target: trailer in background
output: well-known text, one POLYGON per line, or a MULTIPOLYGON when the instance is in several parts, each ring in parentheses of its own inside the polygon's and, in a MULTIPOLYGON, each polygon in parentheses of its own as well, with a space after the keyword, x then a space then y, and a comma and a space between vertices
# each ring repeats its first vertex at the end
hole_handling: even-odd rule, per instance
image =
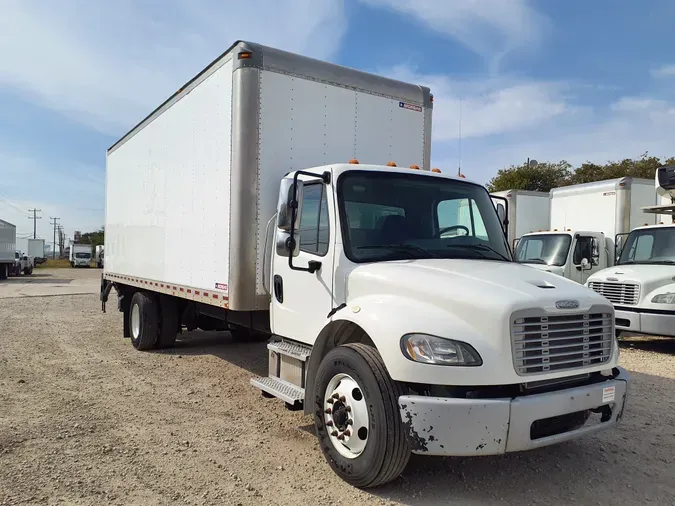
POLYGON ((28 239, 27 255, 33 259, 34 265, 39 265, 46 261, 45 252, 45 239, 28 239))
POLYGON ((0 280, 6 280, 15 267, 16 245, 16 226, 3 220, 0 220, 0 280))
POLYGON ((524 234, 541 230, 547 229, 549 222, 549 192, 543 192, 524 190, 512 190, 494 192, 490 195, 494 198, 501 198, 505 199, 507 204, 506 211, 508 220, 507 235, 509 243, 514 250, 519 240, 524 234))
POLYGON ((654 216, 646 218, 640 207, 654 205, 657 201, 653 180, 625 177, 609 180, 587 183, 552 189, 550 193, 550 222, 545 231, 523 235, 516 251, 516 260, 539 269, 555 273, 583 284, 589 276, 616 263, 615 238, 627 235, 634 227, 657 222, 654 216))

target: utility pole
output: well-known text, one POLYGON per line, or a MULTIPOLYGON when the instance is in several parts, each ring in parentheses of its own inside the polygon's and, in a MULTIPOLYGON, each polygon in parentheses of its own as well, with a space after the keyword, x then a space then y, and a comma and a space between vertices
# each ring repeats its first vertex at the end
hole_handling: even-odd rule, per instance
POLYGON ((38 217, 36 213, 41 211, 41 209, 28 209, 30 210, 28 211, 33 213, 33 217, 29 217, 30 220, 31 218, 34 222, 34 231, 33 238, 36 239, 36 223, 37 219, 43 219, 40 217, 38 217))
POLYGON ((50 220, 52 220, 54 229, 53 240, 53 245, 52 258, 55 259, 56 243, 56 239, 57 221, 61 218, 55 217, 50 217, 50 220))

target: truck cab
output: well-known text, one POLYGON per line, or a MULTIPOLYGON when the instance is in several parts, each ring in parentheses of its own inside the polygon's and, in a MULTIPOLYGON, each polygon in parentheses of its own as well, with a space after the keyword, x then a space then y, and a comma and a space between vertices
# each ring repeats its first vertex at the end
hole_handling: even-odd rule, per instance
POLYGON ((655 175, 656 194, 670 204, 642 207, 643 212, 670 218, 655 225, 647 225, 634 228, 625 239, 617 237, 617 261, 615 266, 598 272, 588 278, 587 286, 606 297, 613 303, 616 311, 616 333, 625 332, 652 335, 675 337, 675 204, 675 164, 658 168, 655 175))
POLYGON ((608 244, 608 240, 602 232, 569 229, 561 231, 555 230, 536 232, 523 235, 517 245, 515 252, 515 261, 543 271, 551 272, 582 284, 586 282, 589 276, 613 264, 613 248, 608 244))
POLYGON ((13 272, 9 273, 18 276, 22 274, 26 275, 31 275, 33 271, 33 262, 31 257, 20 251, 16 251, 15 254, 14 267, 13 272))

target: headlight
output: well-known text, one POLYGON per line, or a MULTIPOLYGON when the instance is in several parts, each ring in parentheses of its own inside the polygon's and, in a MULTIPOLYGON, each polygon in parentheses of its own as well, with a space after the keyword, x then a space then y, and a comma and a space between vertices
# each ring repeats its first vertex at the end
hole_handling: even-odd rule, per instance
POLYGON ((675 304, 675 293, 665 293, 663 294, 659 294, 653 297, 651 301, 652 303, 667 304, 675 304))
POLYGON ((405 334, 401 339, 401 349, 404 356, 412 361, 429 364, 439 365, 462 366, 478 366, 482 365, 482 359, 476 350, 468 344, 463 342, 439 337, 425 334, 418 334, 405 334))

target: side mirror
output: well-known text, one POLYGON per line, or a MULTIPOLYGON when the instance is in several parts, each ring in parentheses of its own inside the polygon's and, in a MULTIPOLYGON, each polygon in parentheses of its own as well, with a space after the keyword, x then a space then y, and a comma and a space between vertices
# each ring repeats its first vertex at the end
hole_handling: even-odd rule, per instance
POLYGON ((279 256, 284 257, 290 257, 288 256, 298 257, 300 250, 300 238, 298 232, 294 233, 294 239, 291 241, 290 231, 278 230, 276 234, 276 251, 279 256), (292 241, 294 244, 291 244, 292 241))
POLYGON ((592 238, 592 242, 591 263, 592 266, 598 266, 600 262, 600 247, 599 242, 597 238, 592 238))
POLYGON ((583 258, 581 261, 581 269, 584 270, 588 269, 589 267, 589 262, 587 258, 583 258))
POLYGON ((288 232, 293 228, 298 231, 300 225, 300 220, 303 197, 303 182, 299 179, 295 185, 292 178, 284 178, 281 182, 277 209, 278 213, 277 222, 277 229, 288 232), (295 222, 291 228, 291 225, 293 207, 296 207, 295 222), (293 198, 293 190, 295 186, 295 204, 293 198))

